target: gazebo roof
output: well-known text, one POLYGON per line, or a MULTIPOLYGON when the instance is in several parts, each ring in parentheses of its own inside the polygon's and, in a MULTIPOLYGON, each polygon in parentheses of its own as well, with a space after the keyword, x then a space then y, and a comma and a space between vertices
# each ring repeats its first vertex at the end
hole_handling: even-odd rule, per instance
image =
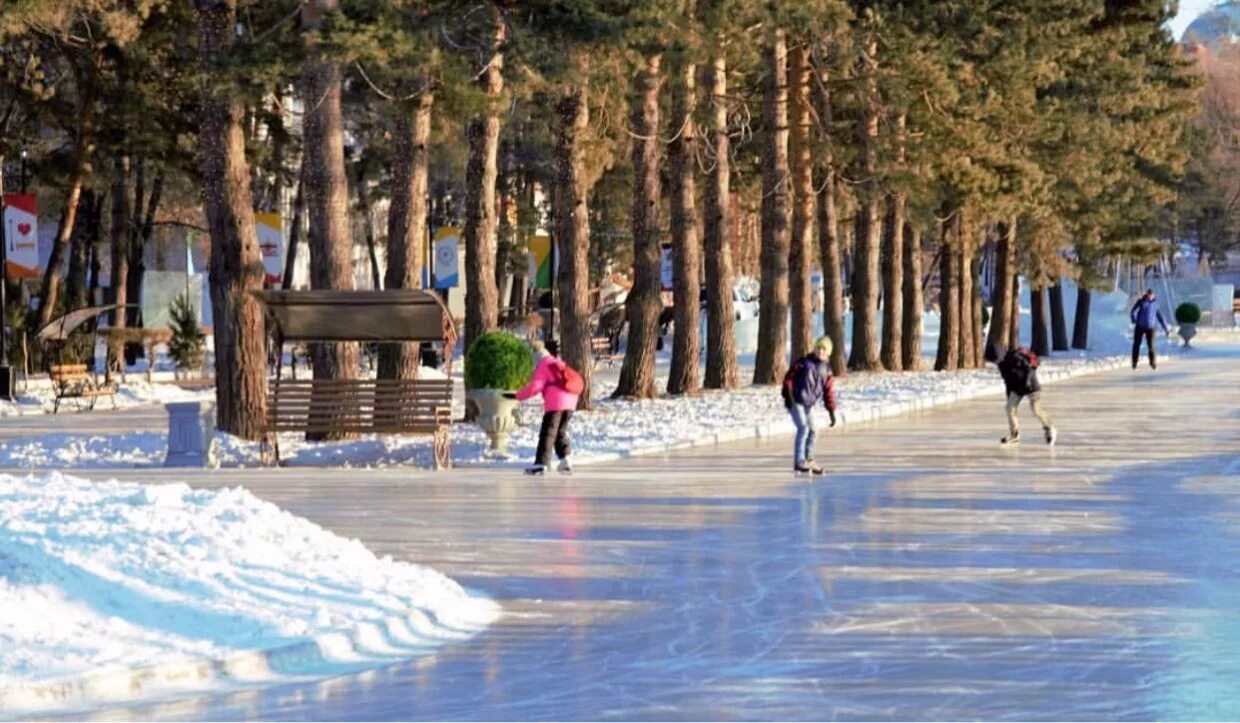
POLYGON ((278 326, 284 341, 345 342, 455 342, 456 331, 447 308, 436 294, 418 289, 397 289, 377 291, 302 290, 298 291, 270 290, 252 292, 278 326))

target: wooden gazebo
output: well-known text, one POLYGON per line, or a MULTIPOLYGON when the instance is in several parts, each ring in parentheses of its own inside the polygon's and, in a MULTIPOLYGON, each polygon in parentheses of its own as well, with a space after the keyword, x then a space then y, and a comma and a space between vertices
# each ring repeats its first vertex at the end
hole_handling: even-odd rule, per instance
POLYGON ((278 432, 302 432, 315 435, 363 433, 433 435, 435 468, 439 469, 451 466, 450 435, 452 397, 451 361, 457 333, 449 311, 436 294, 422 290, 404 289, 383 291, 277 290, 252 292, 264 308, 273 326, 272 340, 277 359, 281 359, 285 342, 380 342, 385 343, 428 342, 442 345, 448 379, 391 380, 387 379, 282 379, 280 363, 275 377, 268 385, 266 433, 278 462, 278 432))

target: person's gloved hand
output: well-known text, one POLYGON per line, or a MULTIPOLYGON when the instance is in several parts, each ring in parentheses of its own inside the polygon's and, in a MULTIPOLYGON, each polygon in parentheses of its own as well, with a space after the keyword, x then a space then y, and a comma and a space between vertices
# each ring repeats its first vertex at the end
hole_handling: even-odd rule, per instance
POLYGON ((828 412, 830 423, 830 427, 836 426, 836 414, 834 410, 828 410, 828 412))

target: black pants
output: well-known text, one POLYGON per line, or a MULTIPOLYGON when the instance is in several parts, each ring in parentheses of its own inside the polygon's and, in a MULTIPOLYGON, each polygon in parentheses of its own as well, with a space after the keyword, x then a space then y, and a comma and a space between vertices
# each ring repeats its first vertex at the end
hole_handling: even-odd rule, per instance
POLYGON ((1141 327, 1137 327, 1134 333, 1132 349, 1132 364, 1134 368, 1138 365, 1140 348, 1142 339, 1146 341, 1150 365, 1153 369, 1156 365, 1155 329, 1146 329, 1141 327))
POLYGON ((549 411, 544 413, 541 425, 535 464, 548 465, 553 449, 557 458, 562 459, 568 456, 571 452, 571 444, 567 429, 572 414, 571 410, 554 412, 549 411))

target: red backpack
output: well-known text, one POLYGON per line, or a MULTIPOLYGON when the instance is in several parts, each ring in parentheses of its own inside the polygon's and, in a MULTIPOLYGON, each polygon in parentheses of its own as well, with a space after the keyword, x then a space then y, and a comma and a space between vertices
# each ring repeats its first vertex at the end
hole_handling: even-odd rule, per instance
POLYGON ((584 391, 584 380, 577 370, 563 362, 559 368, 560 376, 557 385, 564 389, 568 394, 579 395, 584 391))

